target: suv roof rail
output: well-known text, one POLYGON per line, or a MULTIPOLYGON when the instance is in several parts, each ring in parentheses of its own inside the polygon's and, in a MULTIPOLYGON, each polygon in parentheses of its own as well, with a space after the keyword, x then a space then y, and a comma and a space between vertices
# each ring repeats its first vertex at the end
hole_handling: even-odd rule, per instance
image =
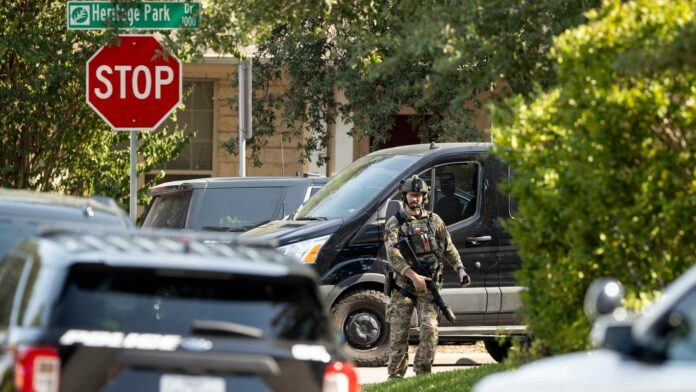
POLYGON ((266 248, 274 248, 278 245, 276 240, 262 240, 251 238, 245 238, 239 239, 237 234, 224 233, 198 232, 183 230, 151 229, 134 229, 130 230, 126 229, 115 228, 111 226, 87 225, 77 225, 73 224, 67 226, 57 224, 43 226, 39 231, 37 236, 47 238, 69 235, 88 235, 93 237, 116 238, 143 239, 168 240, 188 244, 192 242, 196 242, 208 245, 214 244, 237 245, 266 248))

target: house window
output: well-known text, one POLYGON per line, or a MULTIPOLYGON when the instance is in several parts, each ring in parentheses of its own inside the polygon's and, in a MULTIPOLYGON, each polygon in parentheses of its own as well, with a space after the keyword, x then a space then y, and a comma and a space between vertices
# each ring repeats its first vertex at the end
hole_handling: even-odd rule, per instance
POLYGON ((176 159, 168 162, 160 167, 153 173, 146 175, 146 181, 161 170, 165 170, 165 181, 193 178, 211 177, 213 168, 213 134, 214 112, 213 99, 214 81, 186 80, 182 83, 185 96, 184 103, 184 109, 177 112, 176 121, 172 118, 165 121, 161 128, 167 127, 172 128, 175 124, 187 134, 195 132, 196 136, 183 150, 180 156, 176 159))

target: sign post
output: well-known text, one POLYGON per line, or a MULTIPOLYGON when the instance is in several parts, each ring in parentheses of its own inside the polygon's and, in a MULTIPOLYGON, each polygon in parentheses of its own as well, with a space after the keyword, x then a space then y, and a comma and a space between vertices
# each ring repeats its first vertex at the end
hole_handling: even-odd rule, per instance
MULTIPOLYGON (((154 130, 180 105, 182 90, 182 66, 178 58, 168 53, 152 35, 133 35, 118 36, 118 42, 101 47, 88 61, 86 69, 87 103, 116 131, 130 131, 130 217, 135 222, 137 205, 136 163, 137 159, 137 130, 154 130)), ((154 29, 159 30, 189 28, 200 27, 201 6, 199 1, 147 1, 120 3, 99 0, 81 1, 69 0, 66 9, 67 30, 135 29, 154 29)))
POLYGON ((135 223, 137 216, 137 131, 130 131, 130 186, 129 193, 130 191, 129 204, 129 218, 135 223))
POLYGON ((245 177, 246 171, 245 153, 246 145, 246 140, 252 136, 252 96, 253 92, 252 87, 252 64, 250 60, 240 61, 239 67, 238 90, 238 105, 239 109, 238 116, 239 150, 239 157, 240 161, 239 172, 239 177, 245 177))
POLYGON ((86 70, 87 102, 115 131, 131 131, 131 165, 130 218, 135 220, 137 203, 135 163, 137 156, 137 130, 154 130, 181 104, 182 82, 182 66, 180 60, 173 55, 168 53, 155 37, 150 35, 124 35, 118 37, 118 43, 104 45, 87 62, 86 70))

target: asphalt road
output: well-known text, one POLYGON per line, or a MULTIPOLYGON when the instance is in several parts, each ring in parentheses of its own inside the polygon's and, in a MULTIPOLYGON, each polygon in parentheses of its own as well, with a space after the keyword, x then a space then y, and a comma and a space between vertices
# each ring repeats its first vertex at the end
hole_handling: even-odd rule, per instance
MULTIPOLYGON (((438 350, 435 357, 433 368, 433 372, 443 372, 474 367, 483 364, 496 362, 486 353, 471 349, 464 345, 461 350, 454 350, 455 352, 450 348, 443 350, 438 350)), ((360 385, 379 383, 387 380, 388 375, 386 367, 375 367, 371 368, 363 367, 358 367, 357 372, 360 385)), ((416 376, 412 368, 412 362, 414 356, 412 352, 409 356, 409 368, 405 376, 410 377, 416 376)))

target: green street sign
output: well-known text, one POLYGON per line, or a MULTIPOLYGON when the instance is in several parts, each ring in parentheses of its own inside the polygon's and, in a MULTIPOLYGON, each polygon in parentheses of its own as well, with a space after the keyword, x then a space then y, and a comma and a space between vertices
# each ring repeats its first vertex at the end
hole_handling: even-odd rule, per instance
POLYGON ((69 30, 93 30, 113 28, 138 29, 165 29, 198 28, 200 24, 200 5, 199 1, 181 2, 145 1, 137 3, 120 3, 114 4, 110 1, 68 1, 67 8, 67 26, 69 30))

